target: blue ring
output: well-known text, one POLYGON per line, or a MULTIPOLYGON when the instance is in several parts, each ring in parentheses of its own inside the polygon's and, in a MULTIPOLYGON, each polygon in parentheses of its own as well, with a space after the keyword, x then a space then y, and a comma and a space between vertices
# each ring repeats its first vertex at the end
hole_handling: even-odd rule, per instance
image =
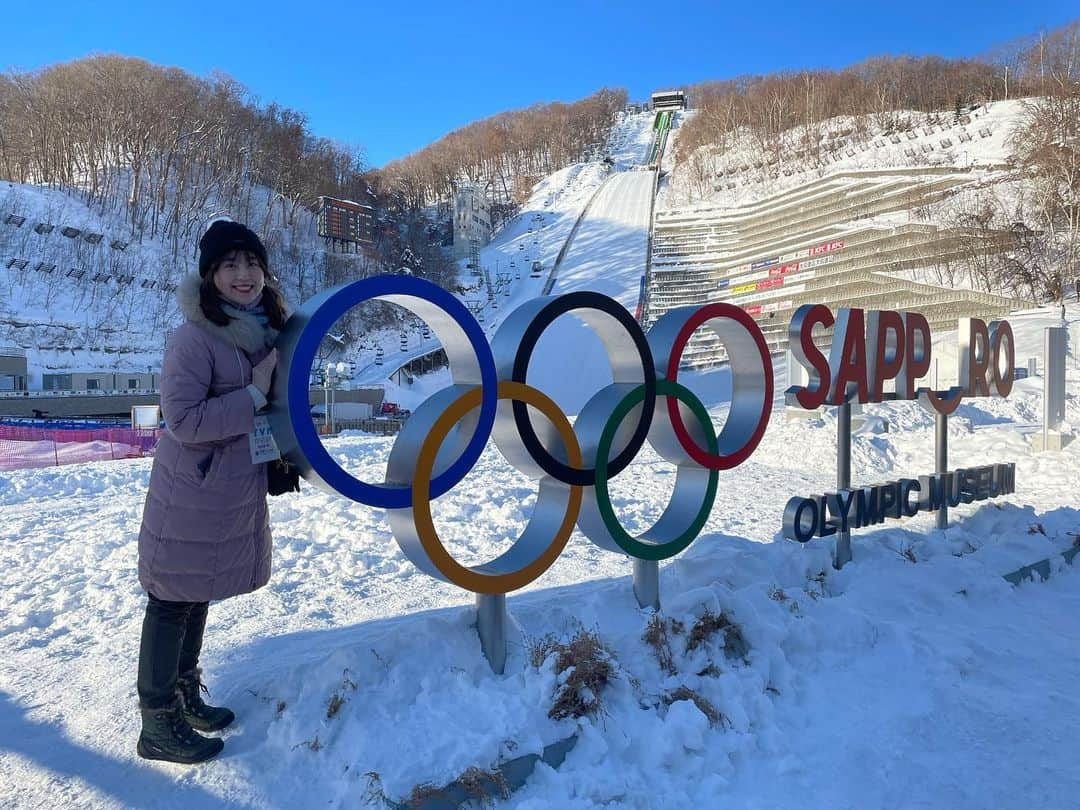
POLYGON ((477 427, 460 457, 443 472, 432 479, 428 498, 435 498, 447 492, 465 477, 481 455, 492 432, 497 406, 497 374, 492 351, 479 324, 463 304, 451 294, 429 281, 401 275, 382 275, 348 283, 331 292, 306 323, 296 341, 288 374, 287 400, 289 417, 298 448, 318 476, 345 497, 370 506, 389 509, 411 507, 411 488, 369 484, 358 480, 339 466, 322 445, 310 415, 308 387, 314 356, 321 341, 335 322, 351 308, 366 301, 392 295, 403 295, 421 299, 436 305, 453 318, 464 331, 478 360, 481 378, 482 395, 477 427))

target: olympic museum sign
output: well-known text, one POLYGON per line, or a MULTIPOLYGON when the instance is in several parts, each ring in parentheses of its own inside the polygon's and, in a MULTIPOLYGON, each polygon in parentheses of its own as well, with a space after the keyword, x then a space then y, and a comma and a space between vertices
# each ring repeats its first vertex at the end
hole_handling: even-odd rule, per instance
MULTIPOLYGON (((391 529, 404 554, 424 572, 478 594, 503 595, 533 582, 558 558, 575 527, 600 548, 634 558, 636 592, 639 571, 685 549, 700 533, 714 505, 721 470, 733 469, 751 456, 766 430, 773 407, 773 367, 766 342, 752 317, 743 308, 722 302, 671 310, 645 332, 620 303, 595 292, 577 292, 529 300, 508 315, 489 343, 477 321, 459 300, 431 283, 409 276, 377 276, 328 289, 306 302, 289 321, 278 342, 282 358, 269 417, 279 448, 311 484, 387 512, 391 529), (393 442, 384 482, 361 481, 340 467, 322 445, 309 414, 308 384, 317 348, 334 323, 351 308, 371 299, 394 303, 427 322, 447 354, 452 383, 419 405, 393 442), (490 438, 513 467, 539 482, 534 510, 520 537, 496 559, 475 567, 462 566, 447 552, 433 524, 430 502, 453 489, 476 463, 490 438), (525 382, 534 347, 548 326, 564 313, 578 317, 598 335, 611 366, 613 382, 601 388, 584 406, 573 426, 548 395, 525 382), (672 496, 655 525, 634 537, 622 527, 609 498, 608 481, 626 468, 646 443, 678 469, 672 496), (678 381, 682 354, 693 332, 710 328, 727 349, 731 374, 731 408, 718 434, 702 401, 678 381)), ((842 309, 835 315, 823 305, 806 305, 797 310, 789 328, 792 357, 809 372, 809 383, 786 391, 788 405, 806 409, 917 398, 942 421, 965 397, 1008 396, 1014 376, 1014 346, 1009 323, 962 319, 959 333, 960 385, 944 392, 915 387, 931 367, 932 340, 928 323, 919 313, 842 309), (818 348, 825 330, 833 328, 828 355, 818 348)), ((1014 491, 1013 465, 992 465, 861 487, 839 486, 836 492, 792 498, 784 512, 783 535, 804 542, 894 518, 1014 491)), ((638 593, 639 602, 659 604, 656 597, 638 593)))
POLYGON ((812 410, 824 404, 843 406, 853 403, 878 403, 890 400, 917 400, 938 419, 937 454, 940 468, 934 474, 853 489, 848 486, 826 495, 790 499, 784 511, 784 536, 801 542, 846 532, 893 518, 909 517, 923 511, 939 513, 939 527, 943 528, 946 508, 1015 491, 1015 465, 1009 463, 946 472, 947 417, 957 409, 964 397, 1009 396, 1015 376, 1015 351, 1012 330, 1007 321, 985 322, 974 318, 959 318, 958 338, 959 384, 943 393, 915 386, 931 367, 932 340, 929 324, 920 313, 841 309, 836 319, 824 305, 806 305, 797 310, 788 329, 792 358, 808 372, 811 381, 805 386, 794 386, 785 393, 788 404, 812 410), (818 349, 813 337, 815 327, 834 328, 828 358, 818 349), (885 382, 894 380, 894 391, 885 393, 885 382))

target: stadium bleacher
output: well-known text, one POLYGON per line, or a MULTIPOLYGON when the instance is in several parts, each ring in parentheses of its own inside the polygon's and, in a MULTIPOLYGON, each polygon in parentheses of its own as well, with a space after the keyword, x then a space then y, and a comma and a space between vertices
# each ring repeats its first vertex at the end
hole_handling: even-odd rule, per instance
MULTIPOLYGON (((986 179, 979 173, 944 166, 839 171, 740 207, 700 205, 657 212, 655 217, 647 298, 642 320, 649 326, 670 308, 724 300, 742 307, 756 319, 774 353, 787 350, 787 325, 796 308, 808 302, 873 309, 916 310, 924 314, 933 328, 955 328, 957 318, 968 316, 989 319, 1032 304, 1025 300, 969 289, 947 288, 911 280, 909 272, 957 261, 970 253, 974 231, 922 222, 910 214, 986 179)), ((690 342, 683 360, 688 367, 708 367, 726 360, 725 350, 711 330, 700 330, 690 342)), ((1004 251, 1013 242, 1009 231, 994 235, 979 234, 981 251, 1004 251)))

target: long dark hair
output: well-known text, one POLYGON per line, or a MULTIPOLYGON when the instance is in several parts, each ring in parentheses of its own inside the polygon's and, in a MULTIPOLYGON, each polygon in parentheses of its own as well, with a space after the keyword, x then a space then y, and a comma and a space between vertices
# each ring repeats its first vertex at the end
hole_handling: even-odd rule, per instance
MULTIPOLYGON (((263 269, 265 285, 261 295, 261 301, 271 327, 279 332, 283 329, 286 320, 284 299, 280 290, 280 282, 255 254, 249 252, 247 255, 249 263, 256 263, 263 269)), ((227 314, 222 308, 220 295, 213 283, 213 277, 223 260, 219 260, 213 263, 200 285, 200 306, 207 319, 220 326, 227 326, 234 317, 227 314)))

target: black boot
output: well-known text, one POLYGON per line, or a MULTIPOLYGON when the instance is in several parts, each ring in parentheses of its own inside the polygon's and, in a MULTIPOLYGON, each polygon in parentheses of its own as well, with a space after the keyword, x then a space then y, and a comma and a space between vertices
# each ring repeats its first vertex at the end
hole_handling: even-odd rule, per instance
POLYGON ((177 693, 182 700, 184 718, 191 727, 199 731, 206 732, 218 731, 230 725, 236 717, 228 708, 210 706, 203 702, 200 690, 209 694, 209 690, 201 681, 201 669, 195 669, 188 672, 180 674, 177 681, 177 693))
POLYGON ((189 764, 198 763, 216 756, 225 746, 221 739, 204 737, 194 731, 184 718, 181 701, 177 698, 169 705, 155 709, 141 708, 142 720, 142 731, 137 744, 137 752, 142 758, 189 764))

